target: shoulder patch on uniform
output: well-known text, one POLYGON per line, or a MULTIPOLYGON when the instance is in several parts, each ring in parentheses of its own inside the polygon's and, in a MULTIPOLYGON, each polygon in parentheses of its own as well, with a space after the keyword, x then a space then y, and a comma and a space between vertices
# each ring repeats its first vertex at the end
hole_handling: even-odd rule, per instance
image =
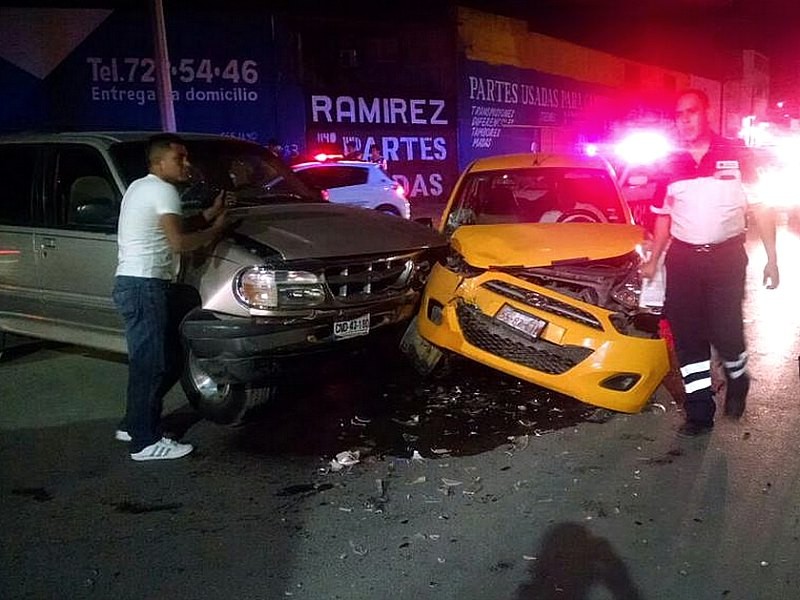
POLYGON ((715 167, 717 170, 728 169, 739 169, 739 160, 717 160, 715 167))

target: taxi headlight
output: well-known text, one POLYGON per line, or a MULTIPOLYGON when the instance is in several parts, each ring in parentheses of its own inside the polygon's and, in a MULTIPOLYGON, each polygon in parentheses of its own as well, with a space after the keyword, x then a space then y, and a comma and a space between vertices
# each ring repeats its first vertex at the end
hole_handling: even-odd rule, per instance
POLYGON ((457 274, 468 278, 475 277, 483 273, 485 270, 474 267, 468 263, 464 257, 456 250, 450 246, 447 256, 445 260, 445 264, 447 268, 457 274))
POLYGON ((627 310, 634 310, 638 308, 642 285, 641 278, 637 268, 628 271, 626 277, 611 291, 611 297, 627 310))
POLYGON ((275 309, 306 308, 316 306, 324 302, 325 298, 325 289, 320 277, 313 273, 302 271, 290 271, 276 270, 265 267, 250 267, 240 271, 235 280, 234 289, 237 300, 251 310, 266 310, 275 309))

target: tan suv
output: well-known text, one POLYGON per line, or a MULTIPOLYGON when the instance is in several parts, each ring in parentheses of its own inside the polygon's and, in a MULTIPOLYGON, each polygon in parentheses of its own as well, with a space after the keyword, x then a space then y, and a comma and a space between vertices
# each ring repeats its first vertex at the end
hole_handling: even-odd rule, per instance
MULTIPOLYGON (((330 204, 302 183, 289 168, 255 144, 219 136, 191 134, 184 136, 196 172, 183 194, 186 212, 203 207, 221 188, 231 189, 232 165, 251 164, 250 178, 242 205, 228 212, 236 223, 222 241, 184 258, 178 279, 198 296, 198 304, 184 320, 181 330, 188 361, 182 384, 192 404, 206 417, 217 422, 235 422, 255 403, 268 398, 281 375, 301 357, 323 350, 342 350, 365 344, 379 332, 407 322, 414 314, 424 280, 435 258, 446 246, 445 239, 425 226, 368 210, 330 204)), ((127 184, 146 173, 144 149, 149 133, 65 133, 0 137, 0 347, 5 332, 126 353, 123 324, 110 298, 117 258, 116 227, 120 201, 127 184)))

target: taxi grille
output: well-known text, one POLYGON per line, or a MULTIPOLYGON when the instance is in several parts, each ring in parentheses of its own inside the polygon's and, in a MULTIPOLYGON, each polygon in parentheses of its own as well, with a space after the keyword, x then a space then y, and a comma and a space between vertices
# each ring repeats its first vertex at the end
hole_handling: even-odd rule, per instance
POLYGON ((382 297, 388 297, 402 293, 409 287, 414 269, 415 254, 398 256, 383 257, 361 262, 350 262, 334 265, 326 266, 324 270, 325 281, 332 296, 338 301, 348 303, 356 303, 382 297))
POLYGON ((480 349, 505 359, 548 374, 556 375, 564 373, 591 355, 593 350, 578 346, 562 346, 540 339, 534 340, 518 332, 510 326, 484 314, 478 309, 461 302, 456 311, 460 327, 468 343, 480 349))
POLYGON ((483 287, 508 298, 524 303, 529 306, 551 313, 595 329, 604 330, 601 322, 589 312, 551 297, 507 282, 494 280, 484 283, 483 287))

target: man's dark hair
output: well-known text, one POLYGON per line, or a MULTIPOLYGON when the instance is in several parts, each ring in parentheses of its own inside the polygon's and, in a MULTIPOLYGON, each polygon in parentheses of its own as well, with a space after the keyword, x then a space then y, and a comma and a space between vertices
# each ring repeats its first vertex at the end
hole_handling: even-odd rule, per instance
POLYGON ((709 110, 710 106, 710 101, 708 96, 706 92, 700 89, 694 88, 689 88, 684 90, 683 90, 677 94, 676 101, 687 95, 693 95, 698 98, 704 110, 709 110))
POLYGON ((185 145, 185 141, 177 134, 167 132, 156 134, 150 137, 146 149, 146 155, 148 164, 153 164, 164 152, 168 150, 172 144, 185 145))

